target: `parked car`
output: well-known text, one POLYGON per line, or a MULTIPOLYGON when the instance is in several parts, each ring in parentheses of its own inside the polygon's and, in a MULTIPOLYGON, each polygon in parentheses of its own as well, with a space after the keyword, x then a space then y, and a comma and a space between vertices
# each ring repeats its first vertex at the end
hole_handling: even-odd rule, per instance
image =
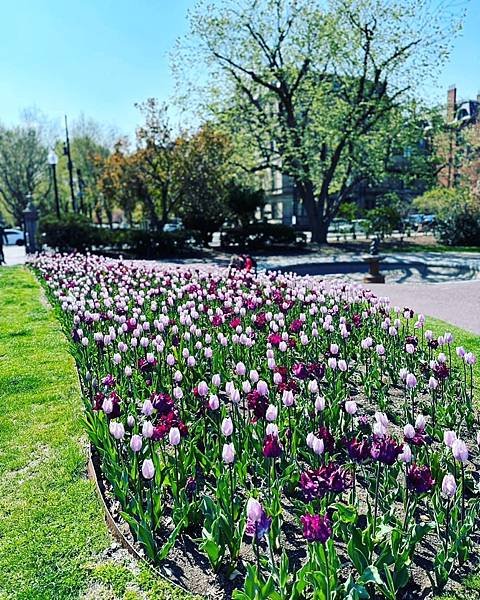
POLYGON ((168 222, 164 225, 163 230, 165 232, 171 233, 179 231, 183 229, 183 224, 181 220, 179 219, 175 219, 169 222, 168 222))
POLYGON ((338 218, 334 218, 331 223, 328 230, 329 233, 346 233, 351 232, 352 228, 351 222, 346 219, 338 218))
POLYGON ((14 245, 21 246, 25 245, 25 238, 24 233, 22 230, 14 228, 4 228, 4 243, 7 245, 14 245))

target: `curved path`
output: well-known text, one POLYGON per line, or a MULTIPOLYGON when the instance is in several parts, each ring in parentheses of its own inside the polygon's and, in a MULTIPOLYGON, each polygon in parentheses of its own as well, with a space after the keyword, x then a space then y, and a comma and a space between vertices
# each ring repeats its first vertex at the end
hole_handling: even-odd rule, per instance
POLYGON ((391 284, 371 284, 367 286, 379 296, 388 296, 391 300, 393 305, 412 307, 416 312, 430 315, 458 326, 466 330, 480 335, 480 279, 472 281, 430 284, 415 283, 391 284))

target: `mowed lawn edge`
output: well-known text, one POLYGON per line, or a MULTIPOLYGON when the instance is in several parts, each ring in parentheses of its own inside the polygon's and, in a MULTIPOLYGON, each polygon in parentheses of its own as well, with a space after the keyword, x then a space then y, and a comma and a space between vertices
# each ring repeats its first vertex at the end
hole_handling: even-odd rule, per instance
POLYGON ((74 362, 68 350, 68 342, 34 275, 24 267, 0 268, 0 599, 57 600, 80 598, 96 599, 152 600, 185 599, 189 597, 152 573, 148 568, 129 559, 110 558, 108 550, 113 543, 105 523, 102 509, 91 482, 86 477, 86 441, 82 424, 82 403, 74 362))

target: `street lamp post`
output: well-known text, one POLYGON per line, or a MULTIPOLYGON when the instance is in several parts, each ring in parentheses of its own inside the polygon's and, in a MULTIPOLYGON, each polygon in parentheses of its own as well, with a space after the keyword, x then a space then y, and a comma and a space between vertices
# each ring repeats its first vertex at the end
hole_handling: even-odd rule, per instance
POLYGON ((67 116, 65 114, 65 128, 66 140, 64 144, 64 154, 67 158, 67 164, 69 175, 69 180, 71 197, 72 207, 74 212, 77 212, 77 207, 74 189, 73 174, 73 163, 72 161, 70 144, 68 128, 67 120, 67 116))
POLYGON ((58 161, 58 157, 53 149, 51 149, 48 155, 48 162, 51 167, 54 186, 55 203, 56 211, 57 218, 60 219, 60 207, 58 191, 57 179, 56 172, 56 168, 58 161))

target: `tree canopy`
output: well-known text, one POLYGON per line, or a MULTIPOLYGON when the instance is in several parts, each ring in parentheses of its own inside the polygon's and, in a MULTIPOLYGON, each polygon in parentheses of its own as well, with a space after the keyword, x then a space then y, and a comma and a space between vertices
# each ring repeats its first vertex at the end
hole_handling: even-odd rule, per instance
POLYGON ((327 3, 315 0, 227 0, 217 4, 199 2, 192 14, 189 42, 180 46, 179 72, 183 81, 188 80, 188 69, 198 70, 201 63, 208 72, 208 83, 195 91, 205 112, 215 118, 236 142, 238 161, 246 171, 279 170, 291 176, 312 225, 314 241, 325 241, 328 226, 343 202, 361 181, 383 177, 393 147, 402 145, 408 111, 420 85, 445 58, 459 21, 447 1, 419 0, 331 0, 327 3))

